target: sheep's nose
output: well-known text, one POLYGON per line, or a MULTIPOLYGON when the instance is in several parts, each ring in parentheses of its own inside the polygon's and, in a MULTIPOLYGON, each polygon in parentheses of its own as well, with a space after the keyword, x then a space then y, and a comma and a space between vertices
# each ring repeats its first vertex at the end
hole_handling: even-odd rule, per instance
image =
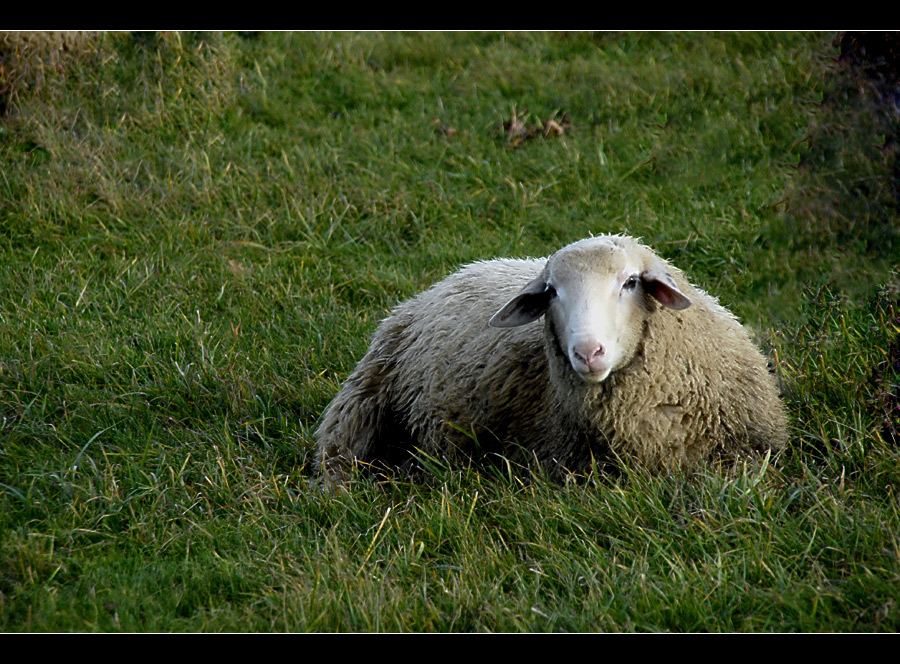
POLYGON ((577 343, 573 348, 573 354, 575 359, 587 367, 590 372, 598 372, 606 368, 606 362, 604 356, 606 351, 603 345, 595 341, 577 343))

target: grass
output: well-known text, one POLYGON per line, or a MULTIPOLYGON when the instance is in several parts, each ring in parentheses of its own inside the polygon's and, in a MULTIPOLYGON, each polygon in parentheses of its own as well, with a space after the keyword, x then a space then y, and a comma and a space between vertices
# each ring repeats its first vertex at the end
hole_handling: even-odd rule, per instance
POLYGON ((900 450, 898 446, 900 347, 896 197, 892 197, 894 116, 866 111, 879 101, 833 60, 837 53, 830 34, 173 33, 106 36, 81 55, 5 55, 0 148, 0 625, 2 631, 524 631, 896 631, 900 625, 900 450), (570 241, 602 231, 639 235, 740 315, 772 358, 793 422, 791 448, 778 457, 721 469, 712 463, 696 476, 650 476, 635 467, 558 486, 525 469, 446 468, 437 460, 427 481, 362 477, 355 491, 330 497, 311 488, 315 422, 390 307, 468 261, 502 255, 544 255, 570 241), (529 124, 570 118, 562 136, 538 134, 513 148, 503 127, 514 115, 529 124))

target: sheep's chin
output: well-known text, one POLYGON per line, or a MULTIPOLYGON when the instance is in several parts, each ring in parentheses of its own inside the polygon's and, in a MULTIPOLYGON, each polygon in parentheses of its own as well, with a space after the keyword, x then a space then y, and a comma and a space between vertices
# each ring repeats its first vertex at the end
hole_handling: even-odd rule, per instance
POLYGON ((591 384, 598 384, 604 381, 608 377, 611 372, 611 368, 607 368, 601 372, 582 372, 576 371, 579 377, 584 381, 591 384))

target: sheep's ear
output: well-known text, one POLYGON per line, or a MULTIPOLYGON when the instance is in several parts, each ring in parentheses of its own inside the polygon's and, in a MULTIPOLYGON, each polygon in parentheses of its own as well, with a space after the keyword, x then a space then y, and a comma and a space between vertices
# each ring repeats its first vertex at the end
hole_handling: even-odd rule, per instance
POLYGON ((523 290, 493 315, 488 324, 493 327, 504 328, 515 327, 527 324, 537 320, 547 311, 556 291, 540 276, 525 286, 523 290))
POLYGON ((643 272, 641 278, 644 290, 652 296, 661 304, 666 307, 677 310, 682 310, 691 306, 691 300, 680 291, 671 275, 660 266, 654 266, 643 272))

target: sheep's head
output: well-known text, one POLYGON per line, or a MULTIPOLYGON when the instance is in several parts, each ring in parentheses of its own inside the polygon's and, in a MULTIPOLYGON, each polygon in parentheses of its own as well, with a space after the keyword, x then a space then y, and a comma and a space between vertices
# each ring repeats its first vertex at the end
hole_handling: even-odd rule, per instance
POLYGON ((605 380, 611 372, 629 363, 636 352, 645 319, 656 309, 648 302, 648 295, 664 307, 679 310, 689 307, 691 302, 679 289, 663 263, 653 252, 629 238, 618 236, 601 236, 580 241, 561 249, 549 259, 540 276, 528 284, 489 320, 492 327, 515 327, 533 322, 545 314, 573 370, 585 381, 595 383, 605 380))

